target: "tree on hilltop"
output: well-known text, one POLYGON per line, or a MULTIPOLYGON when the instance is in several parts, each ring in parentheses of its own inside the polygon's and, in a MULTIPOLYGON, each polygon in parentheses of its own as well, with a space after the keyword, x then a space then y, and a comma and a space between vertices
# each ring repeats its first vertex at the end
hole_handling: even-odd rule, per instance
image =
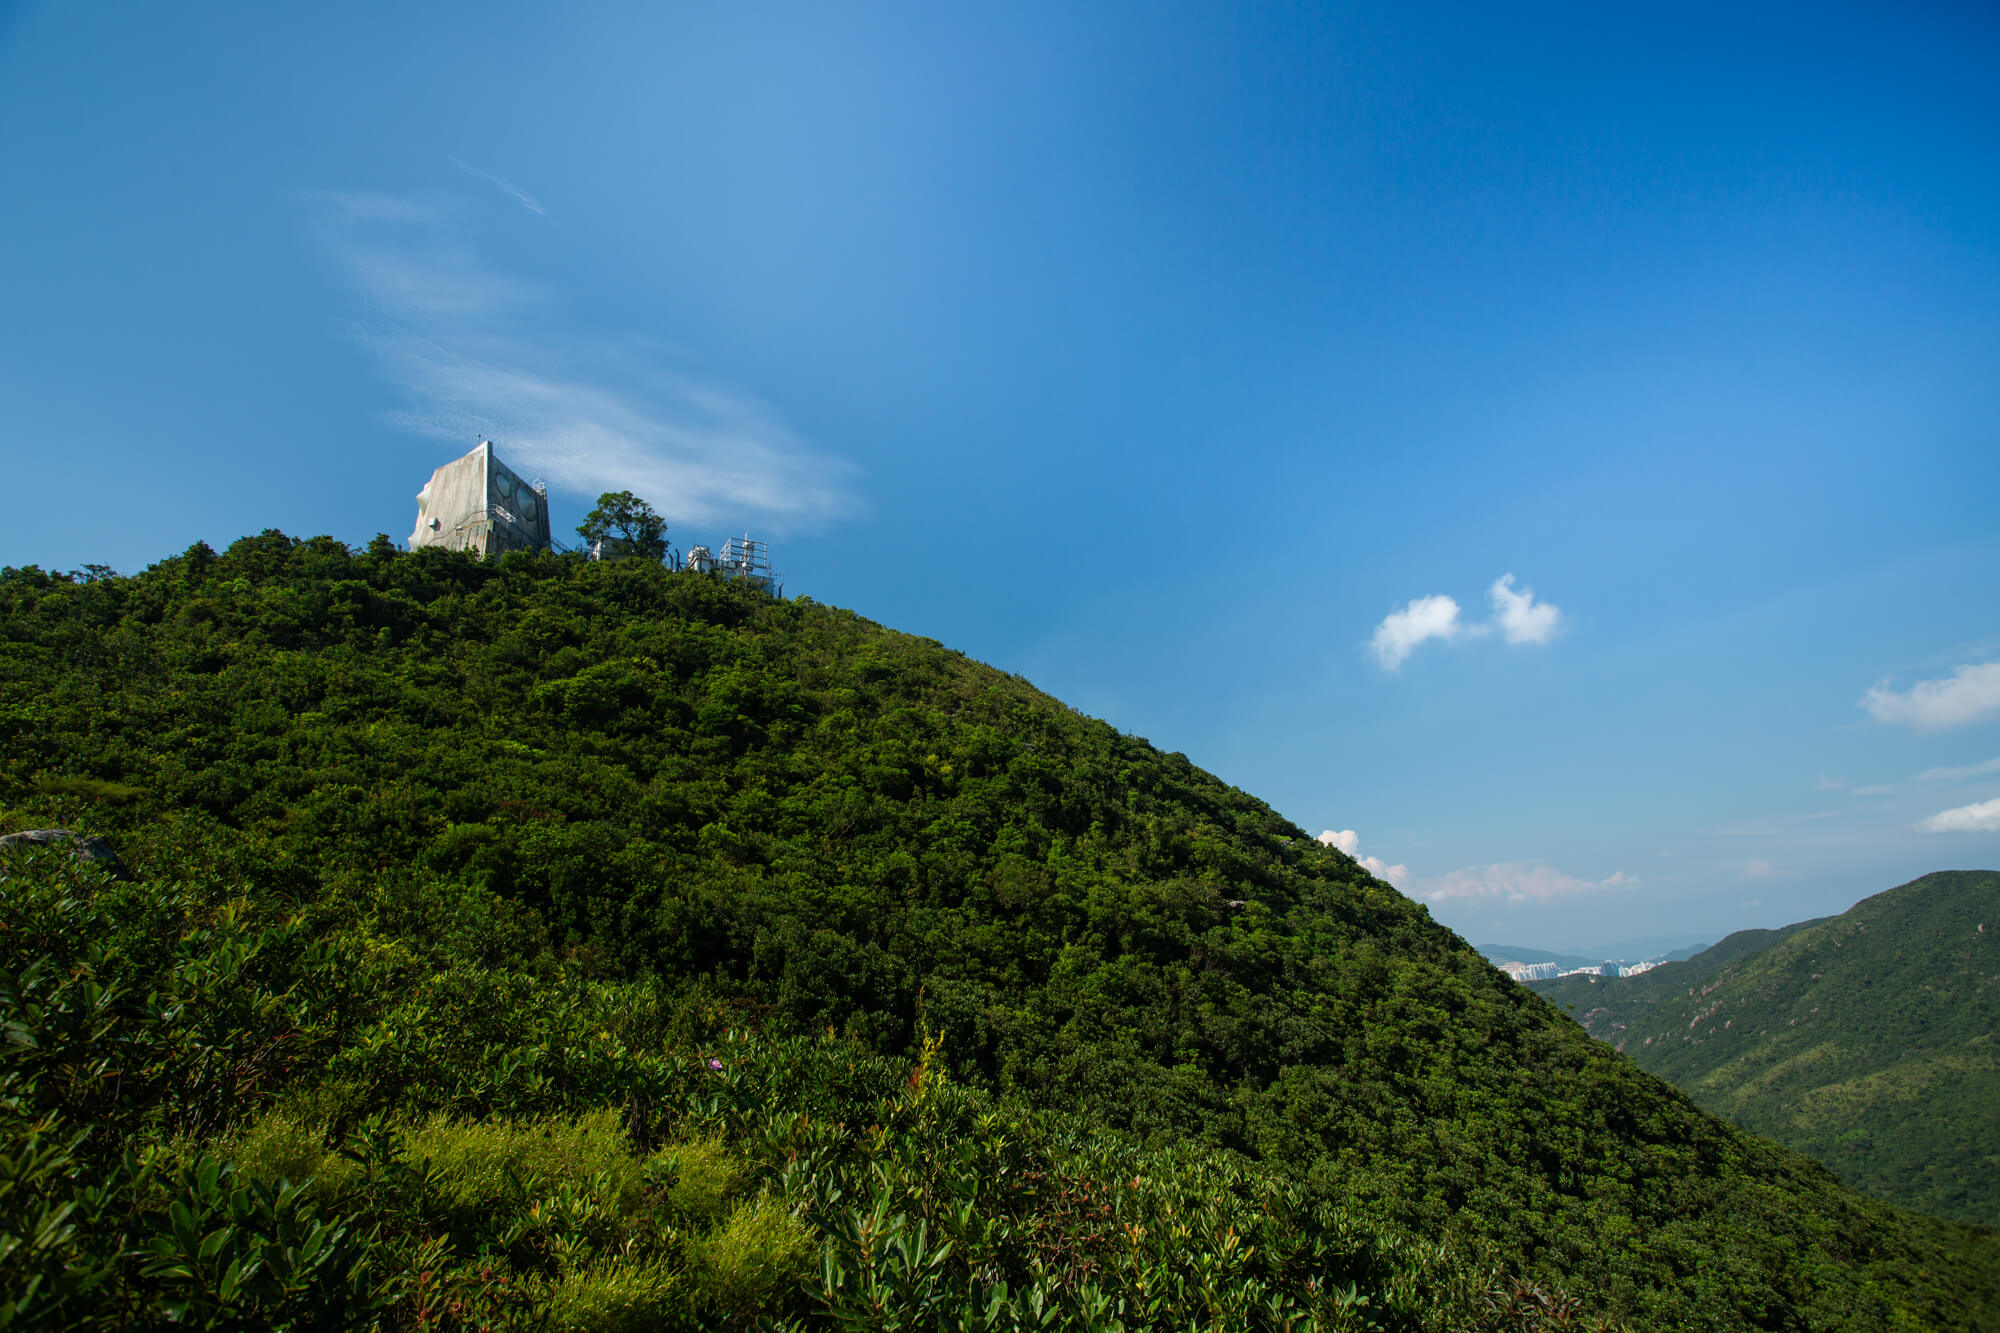
POLYGON ((658 561, 664 558, 667 547, 665 536, 667 525, 648 503, 625 490, 601 494, 597 503, 576 530, 588 546, 603 556, 634 556, 658 561))

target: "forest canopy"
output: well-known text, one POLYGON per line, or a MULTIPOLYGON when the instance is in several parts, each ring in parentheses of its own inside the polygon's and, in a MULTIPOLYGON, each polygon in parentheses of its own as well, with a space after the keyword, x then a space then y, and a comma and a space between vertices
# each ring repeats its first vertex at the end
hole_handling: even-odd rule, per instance
MULTIPOLYGON (((320 1034, 233 1091, 186 1106, 164 1092, 121 1124, 195 1163, 241 1161, 246 1134, 408 1163, 407 1151, 355 1147, 356 1126, 385 1125, 409 1143, 429 1125, 615 1112, 630 1163, 692 1134, 766 1166, 741 1136, 796 1113, 867 1126, 882 1091, 764 1093, 746 1118, 687 1116, 729 1037, 832 1076, 848 1059, 892 1082, 918 1068, 965 1099, 950 1150, 977 1153, 979 1108, 1013 1106, 1107 1138, 1091 1209, 1119 1152, 1150 1153, 1285 1195, 1286 1236, 1324 1253, 1257 1279, 1342 1328, 1328 1285, 1338 1274, 1397 1327, 1468 1321, 1504 1275, 1609 1318, 1693 1328, 1975 1327, 1994 1310, 1994 1236, 1902 1212, 1844 1189, 1812 1161, 1723 1125, 1506 978, 1413 903, 1240 790, 931 640, 890 632, 849 612, 645 562, 345 547, 266 531, 218 553, 200 545, 133 578, 0 573, 0 830, 58 825, 112 836, 143 888, 48 888, 37 913, 83 912, 108 950, 85 971, 116 980, 136 1033, 179 948, 209 951, 234 930, 282 931, 255 956, 337 958, 332 971, 220 971, 210 991, 249 1006, 339 995, 286 1029, 320 1034), (477 1016, 541 1014, 518 1042, 477 1016), (469 1023, 478 1051, 427 1047, 469 1023)), ((985 1271, 1037 1283, 1073 1314, 1111 1279, 1119 1232, 1047 1191, 1009 1203, 971 1200, 936 1290, 973 1301, 985 1271), (977 1221, 1004 1216, 1072 1247, 1060 1282, 1020 1244, 972 1263, 977 1221)), ((508 1249, 477 1230, 448 1233, 463 1264, 499 1254, 519 1284, 581 1282, 608 1250, 508 1249)), ((12 1087, 17 1147, 44 1121, 82 1131, 101 1112, 44 1076, 12 1087)), ((809 1225, 804 1248, 832 1254, 850 1206, 780 1182, 774 1165, 755 1188, 809 1225)), ((655 1260, 661 1284, 698 1280, 695 1239, 727 1225, 728 1211, 695 1214, 655 1260)), ((771 1308, 829 1320, 800 1275, 771 1308)), ((14 1005, 37 955, 14 935, 14 1005)), ((935 1237, 943 1195, 906 1197, 935 1237)), ((1294 1252, 1267 1231, 1260 1263, 1294 1252)), ((387 1208, 366 1193, 327 1206, 387 1208)))

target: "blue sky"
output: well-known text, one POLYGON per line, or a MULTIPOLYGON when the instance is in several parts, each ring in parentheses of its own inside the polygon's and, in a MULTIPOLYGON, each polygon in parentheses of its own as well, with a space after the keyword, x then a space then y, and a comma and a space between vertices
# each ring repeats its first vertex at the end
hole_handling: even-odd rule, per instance
POLYGON ((10 485, 0 564, 137 569, 191 545, 261 530, 404 537, 429 470, 489 434, 508 463, 552 482, 558 532, 614 486, 650 498, 682 545, 749 531, 769 538, 789 588, 960 648, 1214 771, 1369 858, 1471 939, 1586 950, 1649 937, 1685 943, 1832 911, 1929 870, 2000 862, 2000 15, 1990 6, 1542 8, 1526 19, 1482 7, 1048 6, 132 6, 0 5, 0 462, 10 485))

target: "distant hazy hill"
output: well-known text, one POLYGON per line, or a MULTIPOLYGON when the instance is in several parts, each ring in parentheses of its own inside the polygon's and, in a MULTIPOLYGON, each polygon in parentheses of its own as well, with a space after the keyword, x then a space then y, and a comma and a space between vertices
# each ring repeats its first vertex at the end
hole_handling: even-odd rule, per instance
POLYGON ((2000 872, 1939 872, 1865 900, 1843 915, 1772 930, 1739 932, 1695 958, 1630 979, 1571 978, 1530 984, 1576 1016, 1593 1033, 1683 1089, 1710 1111, 1814 1155, 1856 1188, 1940 1216, 2000 1224, 2000 968, 2000 872))
POLYGON ((1508 962, 1536 964, 1543 963, 1554 963, 1567 967, 1578 967, 1596 964, 1605 961, 1601 958, 1559 953, 1511 945, 1488 944, 1476 946, 1479 953, 1497 965, 1508 962))
POLYGON ((1474 946, 1479 953, 1497 965, 1510 962, 1531 964, 1554 963, 1566 968, 1590 966, 1609 961, 1632 963, 1645 958, 1661 958, 1669 961, 1686 959, 1705 951, 1710 946, 1699 944, 1663 953, 1627 946, 1614 947, 1597 954, 1579 954, 1563 953, 1515 945, 1486 944, 1474 946))

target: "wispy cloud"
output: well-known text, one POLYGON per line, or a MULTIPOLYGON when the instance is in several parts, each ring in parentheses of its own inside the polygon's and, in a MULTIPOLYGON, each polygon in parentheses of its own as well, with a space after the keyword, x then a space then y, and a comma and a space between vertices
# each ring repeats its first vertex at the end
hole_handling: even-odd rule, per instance
POLYGON ((1790 873, 1775 866, 1766 858, 1749 858, 1740 866, 1740 874, 1743 879, 1758 880, 1780 877, 1790 873))
POLYGON ((347 221, 431 222, 438 220, 436 210, 424 202, 388 193, 371 191, 297 190, 291 195, 302 205, 319 214, 347 221))
POLYGON ((1549 902, 1559 898, 1637 886, 1641 881, 1620 871, 1596 882, 1568 875, 1544 863, 1511 862, 1462 868, 1423 885, 1419 895, 1434 903, 1452 900, 1499 900, 1512 904, 1549 902))
POLYGON ((1936 833, 1959 832, 2000 832, 2000 798, 1946 810, 1922 820, 1917 827, 1923 831, 1936 833))
POLYGON ((1958 766, 1938 767, 1925 770, 1916 775, 1917 781, 1956 781, 2000 771, 2000 756, 1977 764, 1958 766))
POLYGON ((1890 794, 1898 790, 1894 784, 1875 784, 1866 786, 1858 786, 1851 789, 1850 794, 1854 796, 1863 797, 1878 796, 1890 794))
POLYGON ((1859 702, 1877 721, 1907 725, 1918 731, 1944 730, 1986 721, 2000 714, 2000 660, 1983 664, 1958 666, 1952 677, 1919 682, 1906 692, 1894 691, 1886 680, 1872 687, 1859 702))
POLYGON ((1396 672, 1420 644, 1433 639, 1450 642, 1499 632, 1509 644, 1543 644, 1553 638, 1562 619, 1559 607, 1536 600, 1532 589, 1516 587, 1513 573, 1502 574, 1488 589, 1494 616, 1488 621, 1474 623, 1463 619, 1460 604, 1452 597, 1441 594, 1417 598, 1387 615, 1377 626, 1370 640, 1370 649, 1383 669, 1396 672))
POLYGON ((473 166, 454 156, 451 161, 464 172, 476 178, 484 180, 495 186, 527 210, 539 216, 545 213, 543 205, 530 193, 506 179, 473 166))
POLYGON ((1353 830, 1325 830, 1317 837, 1319 842, 1336 848, 1351 857, 1355 857, 1360 865, 1372 875, 1402 889, 1410 879, 1408 867, 1402 864, 1391 865, 1374 856, 1356 856, 1359 844, 1358 834, 1353 830))
POLYGON ((316 234, 333 256, 357 303, 354 333, 404 400, 389 419, 416 434, 468 448, 482 435, 494 440, 511 466, 584 498, 607 490, 630 489, 675 523, 808 529, 856 511, 852 466, 814 448, 783 423, 776 411, 748 395, 689 374, 643 339, 561 334, 560 295, 541 285, 493 270, 457 239, 444 210, 382 194, 321 192, 301 196, 313 211, 316 234))

